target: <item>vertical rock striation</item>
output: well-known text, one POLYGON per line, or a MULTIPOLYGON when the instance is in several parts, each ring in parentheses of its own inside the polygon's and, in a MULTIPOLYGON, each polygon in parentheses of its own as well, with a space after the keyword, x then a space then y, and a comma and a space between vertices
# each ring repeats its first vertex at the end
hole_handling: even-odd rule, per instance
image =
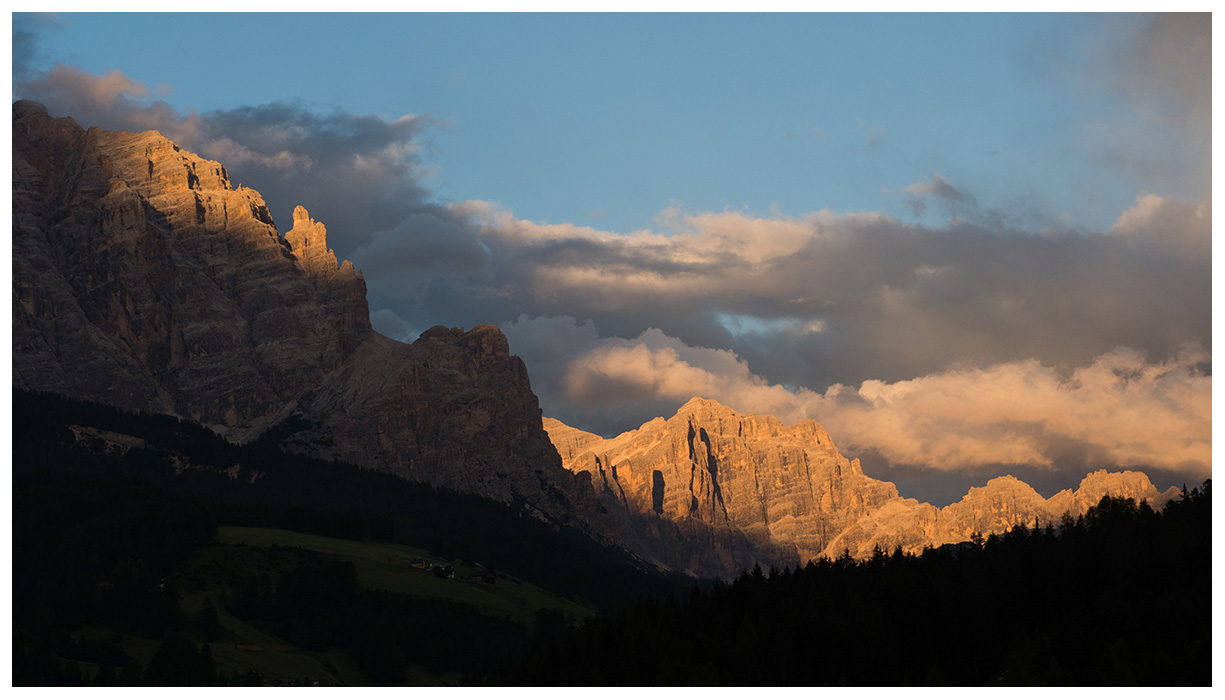
POLYGON ((689 540, 690 557, 701 559, 704 550, 725 563, 732 574, 756 561, 794 564, 824 555, 833 558, 847 552, 858 558, 870 557, 877 546, 887 552, 898 546, 912 554, 930 546, 968 541, 973 533, 1003 533, 1015 525, 1058 523, 1063 512, 1082 513, 1105 495, 1146 499, 1155 507, 1175 496, 1172 491, 1160 495, 1144 474, 1097 472, 1088 476, 1076 491, 1063 491, 1047 501, 1022 481, 1010 476, 995 478, 944 509, 899 496, 894 484, 864 476, 858 461, 842 457, 827 432, 810 419, 786 427, 773 416, 740 414, 716 402, 695 397, 668 419, 658 418, 615 438, 605 439, 546 417, 543 424, 568 469, 590 481, 597 493, 641 517, 652 518, 704 536, 689 540))

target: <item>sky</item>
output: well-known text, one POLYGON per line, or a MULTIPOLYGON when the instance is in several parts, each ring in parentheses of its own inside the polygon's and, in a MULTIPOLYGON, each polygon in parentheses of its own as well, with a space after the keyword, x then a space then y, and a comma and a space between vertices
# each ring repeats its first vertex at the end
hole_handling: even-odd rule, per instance
POLYGON ((607 437, 671 413, 696 394, 743 411, 822 421, 845 456, 862 458, 867 474, 896 482, 903 494, 942 505, 998 474, 1012 473, 1049 496, 1096 469, 1142 469, 1161 487, 1202 482, 1211 475, 1211 23, 1209 15, 1072 14, 80 14, 12 15, 13 99, 33 99, 87 127, 160 131, 186 148, 225 165, 232 179, 260 191, 281 229, 299 204, 327 226, 329 246, 364 272, 374 328, 409 343, 430 326, 498 325, 525 362, 545 414, 607 437))

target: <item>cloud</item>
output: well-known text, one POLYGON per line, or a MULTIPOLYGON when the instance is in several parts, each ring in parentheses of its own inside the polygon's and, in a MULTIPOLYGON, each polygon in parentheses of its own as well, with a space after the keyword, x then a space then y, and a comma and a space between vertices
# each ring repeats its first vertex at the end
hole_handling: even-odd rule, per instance
POLYGON ((1200 348, 1189 345, 1168 361, 1151 363, 1135 350, 1120 348, 1095 358, 1091 364, 1065 373, 1031 359, 984 367, 954 368, 941 373, 893 383, 869 381, 854 389, 835 385, 807 407, 812 414, 823 417, 827 428, 853 449, 875 451, 893 463, 922 465, 939 470, 974 470, 990 464, 1023 464, 1083 473, 1087 469, 1145 466, 1182 471, 1202 479, 1211 475, 1211 379, 1201 369, 1209 357, 1200 348))
POLYGON ((379 332, 391 338, 404 342, 411 343, 426 329, 416 329, 405 322, 391 308, 371 309, 370 317, 372 326, 379 332))
MULTIPOLYGON (((976 210, 978 205, 973 195, 966 190, 954 186, 951 180, 933 172, 931 181, 918 181, 907 186, 902 190, 910 195, 909 202, 915 217, 921 216, 926 210, 928 198, 933 197, 944 204, 950 217, 967 218, 964 213, 976 210)), ((888 194, 888 188, 884 190, 888 194)))
POLYGON ((1033 357, 1049 365, 1084 363, 1118 345, 1137 348, 1156 358, 1167 357, 1188 340, 1210 345, 1210 208, 1144 194, 1109 233, 1050 232, 1043 235, 988 228, 964 222, 941 228, 916 227, 882 215, 818 212, 802 217, 757 218, 738 212, 686 214, 670 209, 659 218, 664 230, 622 236, 579 226, 534 224, 491 205, 452 207, 452 216, 469 218, 474 266, 461 269, 448 262, 415 274, 416 279, 378 268, 377 259, 395 260, 396 249, 415 250, 415 232, 405 229, 356 255, 374 290, 414 305, 413 314, 445 313, 463 318, 464 325, 546 315, 592 320, 606 335, 632 338, 652 327, 692 345, 730 348, 773 382, 814 387, 876 379, 895 381, 934 372, 964 358, 993 363, 1033 357), (427 308, 421 285, 434 289, 443 306, 427 308))
POLYGON ((1211 129, 1211 13, 1156 13, 1145 17, 1127 30, 1121 42, 1102 58, 1096 70, 1108 76, 1108 84, 1126 97, 1133 108, 1150 120, 1166 122, 1175 126, 1205 132, 1211 129))
POLYGON ((1138 189, 1180 194, 1191 199, 1206 199, 1211 191, 1211 13, 1152 13, 1083 18, 1062 25, 1063 37, 1041 36, 1040 49, 1032 52, 1044 75, 1070 104, 1097 106, 1093 117, 1082 117, 1062 137, 1061 148, 1080 153, 1138 189))
POLYGON ((493 204, 471 202, 451 207, 456 233, 471 232, 463 250, 483 250, 467 268, 439 261, 406 276, 373 264, 415 244, 407 227, 360 256, 370 261, 372 289, 404 289, 402 298, 416 313, 498 322, 527 364, 546 415, 610 436, 672 411, 692 395, 705 395, 747 412, 771 413, 787 421, 812 416, 822 421, 849 455, 872 454, 890 469, 908 468, 962 474, 993 464, 1040 471, 1066 470, 1064 482, 1092 467, 1164 469, 1193 484, 1209 473, 1209 356, 1203 348, 1211 342, 1211 207, 1142 194, 1109 231, 1028 233, 961 222, 938 228, 916 227, 879 214, 815 212, 803 217, 756 217, 740 212, 689 214, 672 207, 658 217, 660 230, 618 235, 583 226, 535 224, 493 204))
POLYGON ((1186 206, 1159 196, 1142 192, 1136 199, 1136 206, 1123 212, 1111 228, 1113 234, 1128 241, 1137 249, 1157 258, 1175 258, 1179 263, 1189 265, 1206 262, 1211 257, 1211 236, 1206 234, 1211 226, 1211 200, 1195 206, 1186 206))
POLYGON ((884 141, 886 136, 886 124, 875 125, 867 124, 861 118, 857 122, 859 128, 864 138, 864 146, 867 151, 872 152, 876 150, 884 141))
POLYGON ((689 346, 655 329, 648 329, 634 339, 601 336, 592 322, 579 323, 568 317, 521 318, 504 326, 512 351, 520 355, 530 366, 547 370, 533 374, 533 387, 540 396, 546 414, 588 429, 611 435, 630 429, 659 415, 671 415, 679 405, 696 395, 719 397, 758 412, 780 412, 784 418, 796 418, 794 396, 782 387, 772 386, 750 372, 747 365, 731 351, 689 346))
POLYGON ((43 31, 65 25, 65 21, 52 13, 31 13, 13 12, 12 17, 12 74, 14 82, 27 79, 33 72, 32 66, 41 61, 43 57, 39 44, 39 36, 43 31))
POLYGON ((941 176, 933 171, 932 181, 922 181, 911 184, 904 188, 905 191, 917 196, 931 195, 941 199, 959 202, 974 203, 974 198, 968 191, 955 187, 950 179, 941 176))
POLYGON ((657 414, 658 403, 668 403, 673 409, 694 395, 715 399, 741 412, 773 414, 788 423, 810 417, 822 422, 846 454, 872 452, 895 464, 947 472, 978 472, 986 465, 1008 465, 1068 472, 1071 477, 1090 469, 1144 467, 1176 472, 1196 482, 1211 474, 1211 378, 1202 371, 1209 356, 1197 346, 1186 346, 1166 362, 1149 362, 1137 351, 1120 347, 1097 357, 1087 366, 1061 370, 1030 359, 980 367, 962 366, 900 382, 865 381, 857 388, 836 384, 823 393, 774 385, 750 371, 747 363, 730 351, 688 346, 652 328, 633 340, 605 339, 568 364, 564 377, 564 408, 581 415, 587 409, 610 406, 623 410, 636 403, 643 422, 657 414))
MULTIPOLYGON (((622 235, 569 224, 544 225, 516 218, 509 210, 490 203, 468 202, 449 206, 441 217, 417 216, 375 237, 353 255, 368 280, 372 308, 389 308, 412 326, 500 324, 516 346, 524 346, 531 332, 546 332, 539 319, 564 319, 587 330, 558 345, 553 356, 523 355, 546 411, 558 411, 609 382, 598 373, 579 374, 568 363, 600 342, 630 342, 652 329, 688 347, 719 348, 732 352, 768 384, 822 390, 834 384, 854 387, 866 381, 896 382, 936 374, 967 360, 987 367, 1031 359, 1046 367, 1084 367, 1115 347, 1135 348, 1153 362, 1169 361, 1187 341, 1211 348, 1211 207, 1144 194, 1107 232, 1027 232, 986 227, 964 221, 937 228, 913 226, 880 214, 816 212, 800 217, 755 217, 742 212, 688 214, 672 207, 658 217, 659 230, 622 235)), ((603 431, 633 427, 641 414, 629 409, 613 412, 606 400, 607 416, 583 408, 584 428, 603 431)), ((605 351, 601 372, 610 377, 612 359, 642 360, 623 349, 605 351)), ((956 197, 956 187, 933 180, 927 187, 956 197)), ((658 403, 661 413, 676 406, 658 403)))
POLYGON ((690 347, 656 329, 648 329, 634 340, 610 339, 570 363, 564 376, 564 396, 567 401, 584 405, 617 405, 645 399, 662 399, 683 403, 694 396, 721 397, 736 405, 752 407, 754 412, 781 413, 783 418, 793 417, 795 395, 778 385, 773 386, 749 371, 748 365, 729 350, 690 347))
POLYGON ((18 97, 42 102, 53 115, 68 115, 84 126, 133 131, 157 130, 189 150, 225 164, 233 180, 261 191, 280 227, 288 227, 293 206, 305 205, 315 219, 329 223, 329 243, 343 258, 377 232, 394 228, 412 216, 422 214, 446 219, 447 209, 431 202, 431 194, 418 183, 427 170, 418 158, 422 132, 437 125, 428 117, 409 115, 390 120, 372 115, 359 115, 337 110, 321 115, 296 104, 276 103, 209 112, 181 114, 164 101, 156 98, 148 87, 116 70, 100 76, 71 66, 57 65, 46 73, 25 72, 14 88, 18 97))

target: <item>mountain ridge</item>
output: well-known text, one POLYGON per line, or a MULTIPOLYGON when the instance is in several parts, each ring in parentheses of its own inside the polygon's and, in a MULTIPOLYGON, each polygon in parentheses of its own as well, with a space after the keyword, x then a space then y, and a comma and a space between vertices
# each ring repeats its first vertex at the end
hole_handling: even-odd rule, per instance
MULTIPOLYGON (((671 419, 660 418, 609 440, 545 420, 524 365, 496 326, 428 329, 414 343, 397 342, 372 330, 362 273, 327 246, 327 228, 300 205, 282 236, 259 192, 230 182, 225 166, 184 150, 157 132, 112 132, 51 116, 35 102, 13 104, 13 376, 16 389, 51 392, 131 410, 173 415, 204 425, 234 442, 269 442, 297 454, 350 463, 508 503, 545 522, 576 527, 598 542, 616 545, 659 567, 700 576, 731 577, 757 563, 781 566, 849 549, 860 557, 882 542, 913 548, 946 536, 967 538, 971 531, 948 523, 966 521, 979 530, 1038 506, 1023 489, 1001 502, 1004 482, 949 514, 900 496, 894 484, 865 476, 858 460, 845 458, 816 420, 785 426, 774 417, 740 414, 711 400, 693 399, 671 419)), ((1092 493, 1060 495, 1069 508, 1084 508, 1092 493)), ((1114 488, 1105 478, 1097 491, 1114 488)))
POLYGON ((552 525, 575 527, 599 544, 613 544, 660 568, 724 577, 741 561, 783 561, 787 553, 754 546, 738 532, 723 538, 733 554, 688 551, 688 543, 708 538, 705 525, 647 521, 611 502, 602 502, 583 479, 566 470, 542 426, 542 413, 522 360, 510 353, 506 337, 494 326, 428 328, 413 344, 392 340, 371 329, 363 275, 327 247, 327 229, 300 206, 294 210, 292 227, 282 237, 258 191, 231 184, 224 166, 185 150, 155 131, 132 133, 83 128, 70 118, 52 118, 41 104, 22 101, 13 104, 13 376, 15 389, 49 392, 135 411, 174 415, 206 426, 232 442, 271 444, 299 454, 388 472, 403 478, 490 498, 552 525))
POLYGON ((975 534, 1001 534, 1015 525, 1035 526, 1058 523, 1065 512, 1079 516, 1106 495, 1147 501, 1156 508, 1178 495, 1177 489, 1158 492, 1145 474, 1133 471, 1089 473, 1075 489, 1064 489, 1048 499, 1012 475, 996 477, 943 508, 901 496, 893 483, 865 476, 858 460, 843 457, 821 424, 809 418, 787 426, 773 416, 740 413, 716 401, 696 397, 682 405, 671 418, 658 417, 611 439, 584 432, 547 417, 542 422, 568 470, 586 477, 604 498, 615 500, 630 511, 679 523, 697 519, 716 529, 744 531, 755 543, 794 547, 799 562, 818 557, 835 558, 847 551, 856 558, 870 557, 876 548, 916 553, 925 548, 967 541, 975 534))
POLYGON ((504 336, 493 326, 430 329, 411 345, 384 337, 371 329, 364 278, 349 261, 339 262, 327 245, 326 228, 298 206, 291 229, 282 237, 258 191, 231 184, 224 166, 186 151, 155 131, 132 133, 81 127, 70 118, 52 118, 41 104, 22 101, 13 104, 13 386, 102 402, 128 410, 170 414, 200 423, 237 442, 274 438, 289 450, 391 472, 407 478, 461 489, 507 503, 523 500, 544 518, 565 521, 576 518, 585 494, 576 489, 540 426, 540 408, 521 359, 511 355, 504 336))

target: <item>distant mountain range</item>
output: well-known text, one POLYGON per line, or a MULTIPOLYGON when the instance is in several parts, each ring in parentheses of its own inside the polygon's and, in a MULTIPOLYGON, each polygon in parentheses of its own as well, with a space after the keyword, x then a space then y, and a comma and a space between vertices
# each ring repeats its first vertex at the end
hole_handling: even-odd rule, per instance
POLYGON ((786 547, 799 562, 822 556, 835 558, 846 552, 857 558, 869 557, 878 546, 887 553, 900 546, 906 553, 917 553, 926 547, 968 541, 975 534, 1003 533, 1016 524, 1031 526, 1059 525, 1063 514, 1080 515, 1106 495, 1145 500, 1155 509, 1179 494, 1178 488, 1159 493, 1144 473, 1100 471, 1087 475, 1076 490, 1064 490, 1046 500, 1027 484, 1009 475, 992 479, 983 488, 973 488, 958 502, 942 508, 900 496, 894 484, 865 476, 858 461, 842 456, 823 427, 812 419, 785 426, 773 416, 741 414, 715 401, 693 398, 668 419, 656 418, 637 429, 607 440, 546 417, 544 424, 568 469, 587 477, 601 497, 636 513, 684 524, 699 521, 716 532, 739 531, 761 546, 786 547))
POLYGON ((175 415, 203 424, 234 442, 266 441, 294 453, 338 460, 498 500, 546 522, 569 525, 671 570, 729 578, 756 563, 781 566, 820 556, 870 556, 875 548, 915 550, 1004 531, 1016 524, 1057 523, 1065 511, 1077 516, 1105 494, 1145 499, 1155 508, 1176 494, 1159 493, 1141 473, 1091 473, 1078 488, 1045 499, 1016 478, 1000 477, 942 509, 900 497, 894 484, 865 477, 857 461, 843 458, 824 429, 813 420, 785 426, 771 416, 742 415, 713 401, 693 399, 675 414, 609 440, 543 418, 524 366, 497 327, 431 328, 411 345, 386 338, 371 329, 362 274, 327 248, 326 228, 298 206, 291 229, 280 235, 259 192, 231 184, 224 166, 186 151, 155 132, 131 133, 82 128, 69 118, 51 118, 41 105, 25 101, 13 104, 13 380, 15 388, 51 392, 134 410, 175 415))

